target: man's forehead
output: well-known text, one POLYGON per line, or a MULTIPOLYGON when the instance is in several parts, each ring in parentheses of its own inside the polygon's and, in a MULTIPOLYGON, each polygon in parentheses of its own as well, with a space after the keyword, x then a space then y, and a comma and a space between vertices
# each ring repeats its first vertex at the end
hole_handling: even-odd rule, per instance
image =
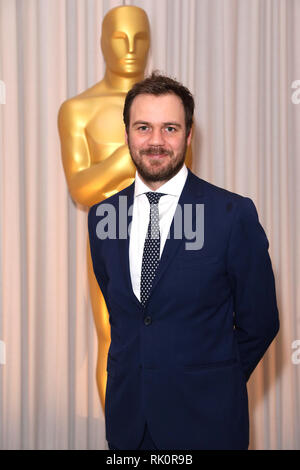
POLYGON ((141 94, 136 96, 133 101, 131 107, 132 114, 147 114, 149 110, 156 115, 170 113, 174 114, 183 115, 184 113, 184 108, 183 104, 181 100, 176 94, 172 93, 168 93, 163 95, 145 94, 141 94))

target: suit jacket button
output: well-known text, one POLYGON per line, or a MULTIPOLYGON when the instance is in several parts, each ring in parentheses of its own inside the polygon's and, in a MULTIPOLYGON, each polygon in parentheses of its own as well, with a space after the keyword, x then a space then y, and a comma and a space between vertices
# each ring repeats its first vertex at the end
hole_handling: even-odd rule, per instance
POLYGON ((146 326, 150 325, 152 321, 151 316, 148 316, 144 318, 144 323, 146 326))

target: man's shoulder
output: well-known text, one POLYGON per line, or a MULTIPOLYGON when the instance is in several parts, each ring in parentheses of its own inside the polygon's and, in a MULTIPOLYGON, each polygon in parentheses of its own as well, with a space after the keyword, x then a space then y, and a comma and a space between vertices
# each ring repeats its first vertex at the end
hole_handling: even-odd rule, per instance
MULTIPOLYGON (((226 203, 227 210, 239 205, 244 206, 253 205, 253 201, 248 197, 214 184, 201 178, 190 170, 189 169, 190 177, 187 181, 187 184, 192 184, 194 189, 201 191, 211 203, 222 204, 226 203)), ((96 214, 97 208, 103 204, 111 205, 117 208, 120 200, 120 196, 128 197, 129 195, 133 196, 134 190, 134 182, 122 190, 90 207, 89 214, 96 214)))
POLYGON ((231 200, 238 202, 246 197, 235 192, 214 184, 197 176, 195 173, 191 172, 190 173, 193 180, 193 184, 197 186, 201 189, 205 196, 219 200, 231 200))
POLYGON ((257 219, 258 216, 255 204, 251 198, 245 195, 243 195, 216 185, 199 177, 190 171, 193 187, 196 189, 200 188, 205 198, 205 203, 209 205, 210 209, 219 214, 221 213, 233 216, 238 214, 242 217, 257 219))

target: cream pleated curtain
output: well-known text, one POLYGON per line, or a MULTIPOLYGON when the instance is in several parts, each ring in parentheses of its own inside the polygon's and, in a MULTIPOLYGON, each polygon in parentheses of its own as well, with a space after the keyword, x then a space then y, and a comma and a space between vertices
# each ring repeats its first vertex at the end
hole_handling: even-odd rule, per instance
POLYGON ((300 99, 292 99, 294 82, 300 79, 300 0, 143 0, 135 1, 91 0, 0 0, 0 79, 5 85, 5 95, 0 108, 0 339, 6 346, 6 363, 0 366, 0 449, 107 449, 103 416, 95 380, 97 341, 89 298, 86 267, 87 209, 75 205, 69 195, 62 168, 57 123, 58 108, 64 100, 77 94, 103 78, 105 66, 99 44, 102 18, 109 9, 122 4, 142 6, 148 14, 152 35, 148 71, 155 68, 178 78, 193 91, 196 103, 196 125, 193 146, 194 156, 193 169, 197 175, 215 184, 253 199, 270 242, 270 250, 276 281, 281 327, 280 333, 249 381, 251 449, 300 449, 300 365, 293 359, 293 342, 300 339, 300 252, 298 243, 300 230, 300 160, 300 99))

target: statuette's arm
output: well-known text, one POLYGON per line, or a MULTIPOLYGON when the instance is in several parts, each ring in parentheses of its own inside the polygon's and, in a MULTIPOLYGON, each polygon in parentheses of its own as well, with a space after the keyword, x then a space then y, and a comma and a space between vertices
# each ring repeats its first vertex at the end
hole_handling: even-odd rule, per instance
POLYGON ((79 115, 68 102, 65 102, 60 109, 58 119, 58 124, 61 141, 61 148, 63 165, 70 193, 74 201, 85 206, 91 206, 109 196, 112 188, 117 188, 127 179, 130 184, 129 178, 134 178, 135 168, 130 157, 127 145, 125 143, 112 152, 108 158, 96 163, 92 164, 86 136, 84 124, 79 115))

